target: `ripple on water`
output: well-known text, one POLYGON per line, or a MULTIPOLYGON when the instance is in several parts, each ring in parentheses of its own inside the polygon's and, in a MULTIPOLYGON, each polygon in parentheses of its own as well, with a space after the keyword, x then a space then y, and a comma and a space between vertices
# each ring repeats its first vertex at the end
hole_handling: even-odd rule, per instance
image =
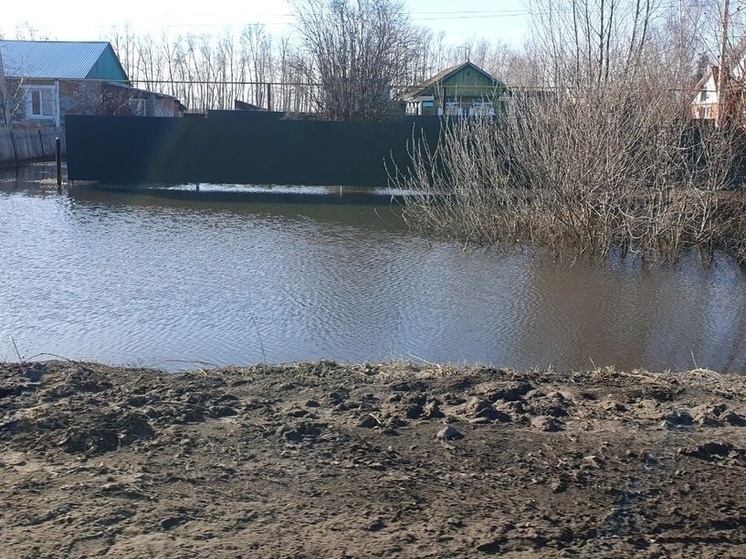
POLYGON ((610 261, 606 266, 579 263, 569 268, 521 250, 469 250, 447 243, 431 243, 391 227, 375 216, 390 209, 350 205, 261 205, 157 199, 142 193, 96 192, 75 196, 40 195, 16 191, 0 195, 0 240, 3 244, 0 286, 0 358, 16 359, 14 340, 23 356, 47 352, 68 357, 182 368, 181 362, 235 363, 278 362, 324 358, 353 361, 405 358, 458 362, 482 362, 520 368, 553 366, 588 368, 594 364, 659 369, 702 366, 741 372, 746 365, 746 288, 742 272, 723 258, 707 269, 692 254, 680 263, 648 270, 631 260, 610 261))

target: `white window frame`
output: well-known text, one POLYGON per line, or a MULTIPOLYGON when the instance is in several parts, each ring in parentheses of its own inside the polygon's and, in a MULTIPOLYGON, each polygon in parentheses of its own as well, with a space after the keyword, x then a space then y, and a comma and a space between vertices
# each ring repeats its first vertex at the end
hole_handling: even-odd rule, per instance
MULTIPOLYGON (((455 101, 446 101, 445 111, 445 115, 450 116, 463 116, 464 110, 461 104, 461 101, 457 100, 455 101)), ((438 111, 438 115, 443 115, 443 108, 439 106, 438 111)))
POLYGON ((135 116, 147 116, 147 108, 146 99, 141 98, 137 97, 133 97, 128 100, 129 107, 134 117, 135 116))
POLYGON ((30 120, 56 120, 58 111, 57 92, 57 87, 54 85, 28 85, 23 87, 26 110, 26 118, 30 120), (34 94, 39 94, 39 107, 40 111, 38 114, 34 112, 34 105, 33 100, 34 94), (45 105, 44 100, 45 95, 48 96, 49 112, 48 114, 44 112, 45 105))
POLYGON ((470 116, 494 116, 496 113, 493 103, 489 101, 480 100, 478 101, 474 101, 470 111, 470 116))

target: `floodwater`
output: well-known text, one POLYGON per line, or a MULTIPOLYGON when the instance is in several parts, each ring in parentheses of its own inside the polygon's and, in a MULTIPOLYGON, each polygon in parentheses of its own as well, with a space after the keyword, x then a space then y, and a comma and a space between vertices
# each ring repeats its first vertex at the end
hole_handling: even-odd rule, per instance
POLYGON ((54 167, 42 165, 0 174, 0 360, 41 359, 52 356, 176 370, 200 366, 325 359, 356 362, 402 359, 417 362, 486 363, 497 367, 587 369, 597 366, 683 370, 697 366, 738 373, 746 370, 746 279, 742 270, 723 257, 706 266, 694 253, 678 264, 646 267, 632 259, 568 266, 519 249, 466 249, 456 244, 429 241, 408 232, 389 196, 362 199, 344 194, 282 198, 262 196, 249 189, 203 185, 198 194, 191 187, 132 191, 76 187, 58 194, 53 182, 54 167))

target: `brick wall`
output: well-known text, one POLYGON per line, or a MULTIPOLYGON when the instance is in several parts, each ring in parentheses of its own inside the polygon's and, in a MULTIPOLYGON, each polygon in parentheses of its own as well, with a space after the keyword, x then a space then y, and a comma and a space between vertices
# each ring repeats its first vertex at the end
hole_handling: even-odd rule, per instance
MULTIPOLYGON (((64 127, 66 115, 123 116, 156 116, 171 117, 180 116, 179 105, 175 99, 158 95, 148 91, 119 87, 96 80, 59 80, 59 97, 60 125, 64 127), (135 111, 132 101, 142 100, 144 112, 135 111)), ((12 116, 13 126, 18 129, 22 128, 55 125, 54 118, 28 118, 26 114, 26 105, 23 101, 23 88, 27 86, 56 86, 56 80, 41 80, 8 78, 8 89, 11 100, 16 106, 12 116)))
POLYGON ((61 116, 61 122, 64 126, 64 117, 67 114, 86 115, 95 115, 102 114, 103 103, 102 94, 102 83, 98 81, 88 81, 60 80, 59 85, 59 101, 61 116))

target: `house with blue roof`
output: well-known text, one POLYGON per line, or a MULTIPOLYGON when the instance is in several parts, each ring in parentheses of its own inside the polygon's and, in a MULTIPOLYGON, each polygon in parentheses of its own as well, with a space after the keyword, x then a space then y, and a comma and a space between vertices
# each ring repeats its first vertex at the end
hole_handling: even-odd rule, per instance
POLYGON ((3 112, 14 127, 41 125, 63 127, 66 114, 126 116, 183 116, 185 107, 174 97, 133 87, 111 44, 106 42, 0 40, 0 58, 5 79, 0 82, 6 91, 0 91, 0 97, 7 105, 3 112))

